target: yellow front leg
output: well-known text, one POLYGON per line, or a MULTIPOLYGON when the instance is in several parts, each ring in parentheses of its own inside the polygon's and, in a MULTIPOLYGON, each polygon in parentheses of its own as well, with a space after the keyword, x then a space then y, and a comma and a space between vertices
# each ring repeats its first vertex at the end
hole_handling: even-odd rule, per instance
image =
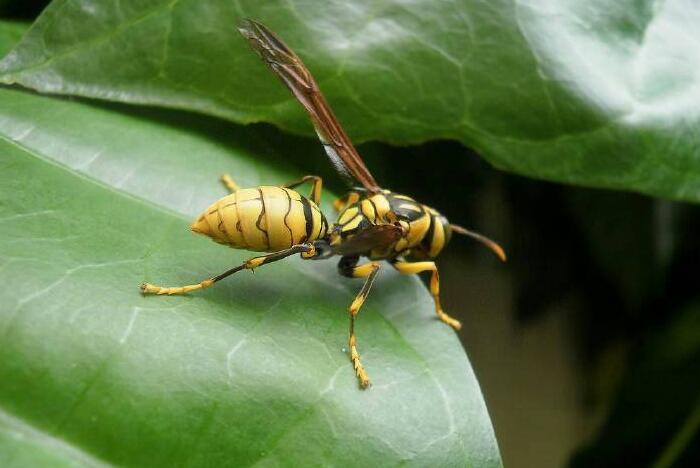
POLYGON ((432 271, 430 283, 430 291, 434 301, 436 313, 440 320, 457 330, 461 329, 461 323, 443 311, 440 303, 439 292, 439 276, 437 267, 435 263, 431 261, 413 262, 409 262, 398 260, 391 263, 400 273, 407 274, 417 274, 426 271, 432 271))

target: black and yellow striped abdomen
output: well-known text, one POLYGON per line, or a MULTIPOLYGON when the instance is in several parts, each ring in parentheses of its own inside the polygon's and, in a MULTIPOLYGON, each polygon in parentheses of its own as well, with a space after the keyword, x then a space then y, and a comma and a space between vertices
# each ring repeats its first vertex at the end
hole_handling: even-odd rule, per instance
POLYGON ((289 248, 293 245, 312 241, 325 237, 327 229, 327 221, 315 203, 293 190, 275 186, 262 186, 255 188, 241 189, 220 199, 207 208, 191 226, 193 231, 209 236, 215 241, 232 247, 254 251, 273 252, 289 248))
POLYGON ((404 195, 390 193, 386 196, 391 209, 399 218, 400 222, 404 227, 406 233, 404 237, 398 241, 394 247, 395 253, 408 253, 421 258, 436 258, 449 241, 451 236, 450 225, 447 219, 436 210, 409 197, 404 195))

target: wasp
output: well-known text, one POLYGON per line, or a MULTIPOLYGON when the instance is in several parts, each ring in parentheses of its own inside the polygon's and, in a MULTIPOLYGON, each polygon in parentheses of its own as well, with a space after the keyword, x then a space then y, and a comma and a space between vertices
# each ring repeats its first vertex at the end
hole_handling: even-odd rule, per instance
POLYGON ((315 80, 301 60, 284 42, 265 26, 253 20, 244 20, 239 27, 240 32, 271 70, 278 76, 307 112, 327 155, 335 167, 351 186, 350 192, 333 203, 339 217, 330 227, 319 207, 322 185, 321 177, 309 175, 284 186, 261 186, 254 188, 240 188, 228 174, 221 178, 231 193, 210 205, 191 225, 191 229, 229 247, 267 253, 252 258, 229 270, 195 284, 177 287, 162 287, 147 283, 141 286, 142 293, 164 295, 180 294, 206 288, 241 270, 251 270, 296 254, 305 259, 322 259, 337 255, 341 257, 338 266, 340 275, 352 278, 365 278, 364 284, 349 306, 349 349, 350 359, 361 388, 368 388, 370 381, 357 349, 355 321, 384 260, 402 274, 431 273, 429 286, 438 319, 456 329, 461 329, 461 323, 442 309, 439 293, 440 285, 438 269, 433 260, 439 255, 455 233, 472 237, 489 248, 502 260, 506 258, 503 249, 492 240, 450 222, 438 211, 407 196, 381 188, 370 173, 321 92, 315 80), (294 189, 305 183, 311 183, 310 195, 306 198, 294 189))

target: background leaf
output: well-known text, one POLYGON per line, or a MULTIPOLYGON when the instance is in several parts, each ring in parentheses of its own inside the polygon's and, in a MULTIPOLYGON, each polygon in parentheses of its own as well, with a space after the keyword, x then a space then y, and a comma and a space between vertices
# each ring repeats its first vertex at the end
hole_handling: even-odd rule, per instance
POLYGON ((307 140, 291 140, 268 128, 242 128, 205 117, 66 101, 5 89, 0 90, 0 253, 1 302, 0 329, 0 442, 3 465, 20 465, 39 459, 55 464, 102 464, 148 466, 290 463, 387 464, 501 466, 495 439, 477 383, 454 333, 435 319, 431 299, 420 281, 384 270, 358 320, 359 345, 375 387, 360 392, 346 354, 347 307, 360 284, 337 276, 333 262, 291 260, 236 277, 202 293, 179 297, 142 297, 137 289, 142 280, 172 284, 188 282, 225 270, 251 254, 228 249, 188 232, 187 224, 201 209, 226 192, 216 178, 226 170, 245 186, 283 182, 300 175, 288 161, 289 147, 307 151, 307 140))
POLYGON ((0 20, 0 56, 4 55, 9 52, 13 45, 19 41, 23 33, 27 31, 28 25, 22 22, 8 21, 0 20))
POLYGON ((652 2, 598 0, 591 2, 529 0, 525 1, 393 2, 379 7, 375 2, 254 1, 142 0, 56 0, 48 7, 19 46, 0 63, 0 78, 7 83, 18 83, 41 91, 190 109, 243 122, 268 121, 290 130, 312 133, 297 104, 249 50, 233 27, 241 17, 250 16, 266 22, 303 56, 351 134, 358 141, 377 139, 400 143, 414 143, 436 138, 454 138, 474 148, 497 167, 525 175, 576 184, 634 190, 661 196, 698 201, 700 197, 700 142, 697 131, 700 88, 695 71, 700 64, 698 25, 700 11, 691 0, 652 2))

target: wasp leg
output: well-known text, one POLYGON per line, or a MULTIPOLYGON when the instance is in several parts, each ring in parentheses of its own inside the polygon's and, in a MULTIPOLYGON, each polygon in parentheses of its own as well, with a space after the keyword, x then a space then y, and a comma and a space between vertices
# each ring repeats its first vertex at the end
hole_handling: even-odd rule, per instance
POLYGON ((349 343, 351 360, 361 388, 367 388, 370 384, 369 378, 361 362, 359 354, 357 350, 355 333, 354 331, 355 319, 366 298, 369 293, 374 280, 381 266, 378 262, 370 262, 357 266, 358 257, 343 257, 338 266, 341 273, 345 276, 356 278, 366 278, 365 283, 349 307, 349 314, 350 318, 349 327, 349 343))
POLYGON ((333 206, 336 212, 340 212, 348 206, 357 202, 360 198, 360 194, 353 191, 342 197, 337 199, 333 202, 333 206))
POLYGON ((233 193, 237 192, 240 188, 240 187, 228 174, 224 174, 221 178, 221 180, 225 186, 229 189, 231 193, 233 193))
POLYGON ((316 255, 316 250, 312 243, 295 245, 288 249, 262 256, 251 258, 240 265, 229 270, 217 276, 206 279, 197 284, 175 287, 163 287, 146 283, 142 284, 141 289, 144 294, 170 295, 187 293, 191 291, 207 288, 216 282, 229 276, 239 271, 247 269, 252 270, 265 264, 274 262, 295 254, 300 252, 303 258, 310 258, 316 255))
POLYGON ((297 181, 284 185, 283 187, 292 189, 308 181, 312 181, 312 187, 310 195, 310 199, 317 205, 321 202, 320 201, 322 185, 322 178, 318 176, 311 175, 307 175, 297 181))
POLYGON ((431 261, 413 262, 409 262, 396 260, 391 263, 400 273, 407 274, 417 274, 426 271, 432 271, 430 283, 430 291, 434 301, 437 314, 440 320, 457 330, 461 329, 461 323, 457 320, 445 313, 442 309, 439 296, 439 276, 437 267, 435 263, 431 261))

